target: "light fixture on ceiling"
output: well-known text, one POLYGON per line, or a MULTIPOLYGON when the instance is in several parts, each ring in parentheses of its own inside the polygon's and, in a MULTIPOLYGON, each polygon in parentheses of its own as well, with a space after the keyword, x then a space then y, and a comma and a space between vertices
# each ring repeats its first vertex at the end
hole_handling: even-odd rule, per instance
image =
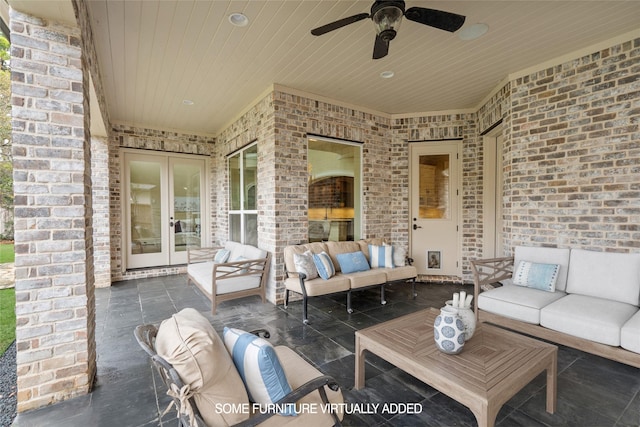
POLYGON ((182 103, 185 105, 189 106, 194 105, 194 101, 187 99, 183 99, 182 103))
POLYGON ((476 23, 460 30, 458 34, 459 39, 464 40, 473 40, 478 38, 482 36, 487 32, 489 28, 487 24, 481 23, 476 23))
POLYGON ((248 25, 249 21, 249 20, 246 15, 243 14, 238 12, 234 12, 236 13, 231 13, 228 18, 229 22, 235 26, 242 27, 248 25))
POLYGON ((380 77, 386 79, 392 78, 394 76, 394 72, 389 70, 388 70, 380 73, 380 77))
POLYGON ((404 15, 404 3, 390 4, 384 4, 387 2, 380 2, 379 7, 377 1, 372 8, 372 16, 371 18, 375 26, 376 32, 379 37, 386 42, 388 42, 394 39, 399 28, 402 18, 404 15))

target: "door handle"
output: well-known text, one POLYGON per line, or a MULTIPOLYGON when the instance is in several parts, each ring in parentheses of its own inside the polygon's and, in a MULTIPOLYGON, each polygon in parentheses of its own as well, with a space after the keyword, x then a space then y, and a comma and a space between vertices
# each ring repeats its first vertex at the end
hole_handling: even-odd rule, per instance
POLYGON ((174 227, 174 223, 173 218, 172 216, 170 219, 169 225, 171 226, 169 227, 174 227))
POLYGON ((413 230, 417 230, 418 228, 422 228, 422 226, 418 226, 418 225, 414 223, 413 226, 413 230))

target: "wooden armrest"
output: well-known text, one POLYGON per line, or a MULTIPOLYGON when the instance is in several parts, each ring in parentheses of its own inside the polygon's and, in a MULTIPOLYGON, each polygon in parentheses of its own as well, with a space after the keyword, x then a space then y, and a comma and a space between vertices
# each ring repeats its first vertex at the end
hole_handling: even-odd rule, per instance
POLYGON ((220 249, 225 249, 221 246, 217 247, 213 247, 195 248, 187 249, 187 262, 189 263, 211 261, 214 259, 215 255, 220 249))
POLYGON ((264 258, 246 260, 233 261, 222 263, 214 264, 213 277, 214 282, 217 280, 222 280, 233 277, 238 277, 250 275, 263 274, 268 266, 269 257, 264 258))
POLYGON ((512 257, 501 257, 497 258, 474 260, 471 261, 471 266, 474 278, 474 308, 477 316, 477 307, 478 297, 483 285, 495 283, 512 277, 514 258, 512 257))

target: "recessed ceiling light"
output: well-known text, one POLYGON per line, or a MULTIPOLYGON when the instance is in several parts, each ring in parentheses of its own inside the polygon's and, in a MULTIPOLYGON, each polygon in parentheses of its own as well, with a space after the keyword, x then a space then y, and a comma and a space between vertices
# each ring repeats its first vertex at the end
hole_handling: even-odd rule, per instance
POLYGON ((384 71, 380 73, 380 77, 383 78, 388 79, 393 77, 394 76, 394 72, 389 70, 390 71, 384 71))
POLYGON ((194 101, 187 99, 185 99, 182 101, 184 105, 189 105, 187 106, 194 105, 194 101))
POLYGON ((230 23, 236 26, 243 27, 249 24, 249 20, 244 14, 237 12, 235 13, 230 14, 228 18, 230 23))
POLYGON ((458 34, 459 39, 464 40, 473 40, 479 38, 487 32, 489 28, 487 24, 481 23, 476 23, 460 30, 458 34))

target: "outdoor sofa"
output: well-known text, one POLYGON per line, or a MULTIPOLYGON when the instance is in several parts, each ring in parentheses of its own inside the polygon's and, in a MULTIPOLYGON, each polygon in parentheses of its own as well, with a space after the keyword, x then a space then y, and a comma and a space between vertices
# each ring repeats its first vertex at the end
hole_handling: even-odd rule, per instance
POLYGON ((602 252, 580 249, 533 247, 520 246, 515 248, 514 256, 472 261, 476 313, 480 320, 618 361, 636 367, 640 367, 640 253, 624 253, 602 252), (484 288, 499 281, 503 285, 483 292, 484 288))
POLYGON ((386 244, 380 237, 355 241, 338 241, 316 242, 285 247, 284 252, 286 273, 285 286, 285 309, 289 303, 290 292, 301 294, 303 302, 303 323, 308 323, 307 302, 310 297, 346 292, 347 313, 352 313, 352 292, 380 286, 380 296, 381 304, 386 304, 384 288, 387 283, 412 280, 412 296, 415 297, 415 281, 418 273, 414 266, 408 265, 404 250, 396 246, 386 244))
POLYGON ((224 246, 206 248, 188 249, 187 283, 192 282, 212 301, 212 313, 215 314, 217 306, 220 302, 255 295, 261 296, 263 304, 265 300, 265 292, 271 260, 271 253, 254 246, 231 241, 227 241, 224 246))

